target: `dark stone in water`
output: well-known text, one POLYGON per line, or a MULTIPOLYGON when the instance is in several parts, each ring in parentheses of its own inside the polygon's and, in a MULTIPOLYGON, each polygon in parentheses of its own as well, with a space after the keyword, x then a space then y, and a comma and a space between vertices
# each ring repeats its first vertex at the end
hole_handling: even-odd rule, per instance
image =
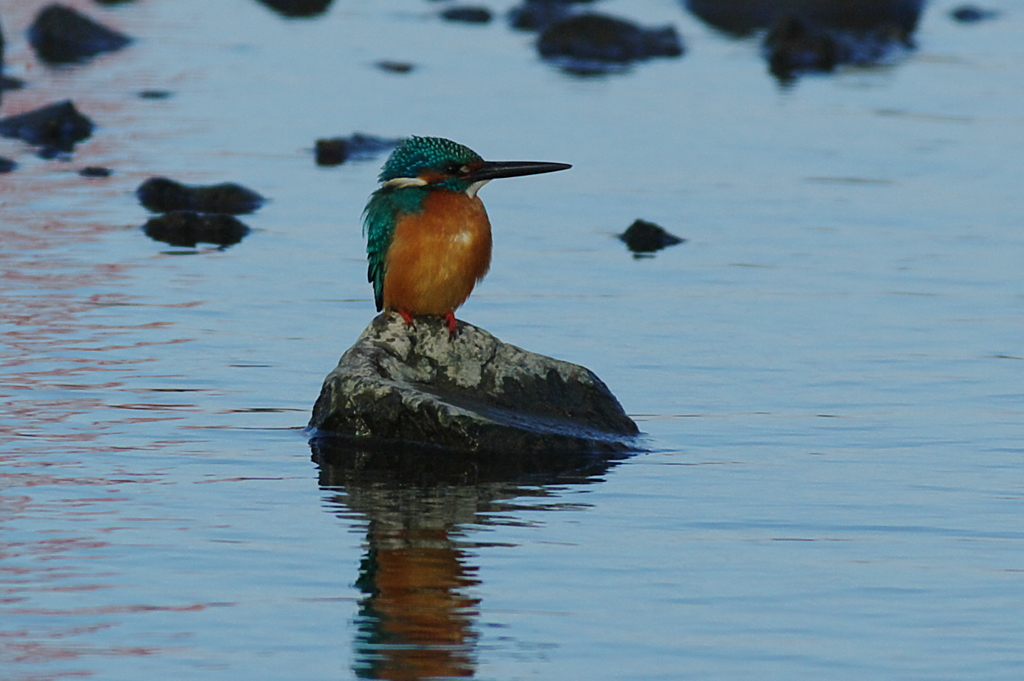
POLYGON ((764 38, 764 49, 771 73, 783 82, 791 82, 798 75, 810 72, 833 72, 838 65, 869 65, 879 63, 899 48, 908 49, 914 46, 910 34, 901 24, 893 22, 882 22, 873 27, 844 29, 829 28, 795 16, 787 15, 778 19, 764 38))
POLYGON ((834 70, 840 59, 838 42, 832 33, 811 27, 803 21, 794 17, 785 17, 776 23, 765 37, 764 46, 771 73, 783 81, 790 81, 799 73, 812 71, 829 72, 834 70))
POLYGON ((249 227, 231 215, 198 213, 191 211, 175 211, 150 219, 142 228, 145 234, 151 238, 174 246, 194 248, 200 243, 208 243, 226 247, 240 242, 250 231, 249 227))
POLYGON ((390 151, 401 143, 402 139, 388 139, 360 133, 355 133, 348 137, 317 139, 315 146, 315 156, 317 165, 326 166, 339 165, 348 160, 365 160, 374 158, 386 151, 390 151))
POLYGON ((155 177, 147 180, 137 188, 136 195, 144 207, 153 212, 164 213, 174 211, 191 211, 205 213, 246 214, 254 212, 264 204, 265 198, 250 189, 234 183, 225 183, 214 185, 187 185, 162 177, 155 177))
POLYGON ((950 12, 950 16, 956 21, 962 23, 975 23, 996 18, 1000 13, 996 10, 986 9, 971 5, 964 5, 954 9, 950 12))
POLYGON ((53 64, 78 63, 103 53, 122 49, 131 42, 130 38, 96 22, 72 8, 57 4, 51 4, 40 11, 28 32, 29 41, 41 60, 53 64))
POLYGON ((314 17, 323 14, 329 7, 334 0, 257 0, 283 16, 295 18, 314 17))
POLYGON ((4 90, 12 90, 21 89, 25 85, 24 81, 16 78, 4 76, 5 75, 0 74, 0 96, 4 90))
POLYGON ((156 100, 168 99, 172 96, 172 92, 165 90, 150 89, 148 90, 139 91, 138 95, 141 99, 156 100))
POLYGON ((736 37, 747 37, 760 29, 768 28, 777 12, 778 0, 686 0, 687 9, 694 15, 715 29, 736 37))
POLYGON ((18 79, 5 77, 3 74, 4 66, 4 38, 2 28, 0 24, 0 100, 4 90, 10 90, 22 88, 25 83, 18 79))
POLYGON ((103 167, 93 166, 87 166, 79 169, 79 175, 83 177, 92 178, 104 178, 112 175, 112 170, 103 167))
POLYGON ((637 449, 638 428, 605 385, 588 369, 507 345, 482 329, 460 321, 453 338, 440 317, 418 317, 410 328, 398 314, 386 313, 377 316, 326 378, 309 425, 317 438, 332 437, 371 447, 387 448, 398 442, 482 454, 497 465, 506 459, 544 454, 595 452, 623 452, 637 449))
POLYGON ((816 72, 828 73, 845 64, 864 66, 875 64, 914 47, 912 38, 924 5, 924 0, 686 0, 687 7, 691 13, 715 28, 735 36, 746 36, 762 29, 769 29, 763 44, 763 53, 773 74, 782 82, 790 82, 803 73, 816 72))
POLYGON ((51 158, 63 154, 69 154, 73 151, 75 144, 90 137, 94 128, 93 122, 77 111, 70 99, 28 112, 0 119, 0 136, 20 139, 27 143, 41 147, 39 155, 44 158, 51 158))
POLYGON ((682 243, 686 240, 668 232, 658 225, 641 219, 636 219, 626 231, 617 237, 638 257, 646 254, 650 254, 667 247, 682 243))
POLYGON ((393 60, 379 60, 375 65, 382 70, 394 73, 400 73, 402 74, 409 73, 414 70, 415 66, 409 62, 393 60))
POLYGON ((11 159, 4 157, 0 156, 0 173, 7 173, 11 172, 17 168, 17 163, 11 159))
POLYGON ((626 64, 655 57, 678 57, 684 53, 682 42, 674 27, 670 26, 648 29, 629 21, 604 15, 588 13, 570 16, 547 27, 538 38, 537 47, 541 57, 553 60, 569 70, 582 72, 609 70, 609 66, 626 64))
POLYGON ((458 6, 446 9, 441 12, 441 17, 448 21, 467 23, 482 24, 489 23, 492 19, 492 13, 487 7, 480 7, 458 6))
POLYGON ((758 30, 769 28, 778 21, 787 16, 795 17, 817 28, 856 32, 873 30, 884 24, 897 25, 903 33, 914 32, 925 0, 686 0, 687 9, 704 22, 719 30, 738 36, 748 35, 758 30))
POLYGON ((547 0, 527 0, 509 11, 508 18, 509 24, 513 29, 527 31, 540 31, 552 24, 569 16, 571 12, 571 7, 570 3, 547 0))

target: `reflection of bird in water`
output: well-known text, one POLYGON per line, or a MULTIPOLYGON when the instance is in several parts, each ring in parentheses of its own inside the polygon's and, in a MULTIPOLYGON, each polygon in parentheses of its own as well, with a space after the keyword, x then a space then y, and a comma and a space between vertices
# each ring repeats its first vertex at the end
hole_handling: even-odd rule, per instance
POLYGON ((462 590, 477 583, 468 573, 464 554, 449 537, 447 528, 396 528, 380 531, 371 526, 368 538, 370 549, 361 564, 357 586, 367 595, 361 602, 359 623, 360 637, 359 665, 369 668, 371 679, 416 679, 472 676, 474 672, 474 648, 477 635, 474 626, 479 600, 467 597, 462 590))

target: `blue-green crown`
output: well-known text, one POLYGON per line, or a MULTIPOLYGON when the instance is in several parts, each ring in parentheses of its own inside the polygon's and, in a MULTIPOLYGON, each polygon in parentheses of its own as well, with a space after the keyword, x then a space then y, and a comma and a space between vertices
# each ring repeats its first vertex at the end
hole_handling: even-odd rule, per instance
POLYGON ((378 179, 383 182, 399 178, 416 178, 425 171, 448 175, 452 166, 472 166, 483 162, 482 158, 469 148, 445 138, 413 136, 404 141, 390 156, 384 165, 378 179))

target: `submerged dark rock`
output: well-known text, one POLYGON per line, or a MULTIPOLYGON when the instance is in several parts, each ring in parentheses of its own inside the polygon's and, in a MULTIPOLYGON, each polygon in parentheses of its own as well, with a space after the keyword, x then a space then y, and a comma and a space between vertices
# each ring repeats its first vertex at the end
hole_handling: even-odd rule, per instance
POLYGON ((999 16, 999 12, 995 10, 982 8, 972 5, 965 5, 955 8, 950 12, 950 16, 956 21, 962 23, 975 23, 995 18, 999 16))
POLYGON ((23 82, 17 79, 5 77, 3 74, 4 68, 4 52, 5 46, 2 25, 0 25, 0 100, 2 100, 2 95, 4 90, 17 89, 23 86, 23 82))
POLYGON ((527 0, 509 11, 508 18, 509 24, 513 29, 528 31, 541 31, 549 25, 565 18, 571 14, 571 7, 570 3, 547 0, 527 0))
POLYGON ((7 173, 11 172, 17 168, 17 163, 11 159, 4 157, 0 156, 0 173, 7 173))
POLYGON ((231 215, 198 213, 191 211, 175 211, 150 219, 142 228, 145 234, 151 238, 174 246, 194 248, 200 243, 207 243, 225 247, 238 243, 250 232, 249 227, 231 215))
POLYGON ((896 23, 882 22, 875 26, 839 29, 822 26, 794 15, 784 15, 777 20, 764 38, 764 49, 770 72, 783 82, 791 81, 800 74, 812 72, 829 73, 840 65, 857 65, 864 66, 880 63, 897 50, 913 48, 910 33, 896 23))
POLYGON ((491 22, 493 16, 491 11, 485 7, 458 6, 448 8, 442 11, 440 16, 447 21, 477 24, 485 24, 491 22))
POLYGON ((142 99, 153 100, 161 100, 170 98, 172 95, 171 91, 155 89, 146 89, 148 90, 143 90, 138 93, 138 97, 142 99))
POLYGON ((634 254, 637 258, 650 254, 667 247, 683 243, 685 239, 675 236, 656 224, 637 218, 626 231, 618 236, 634 254))
POLYGON ((148 179, 136 189, 136 195, 144 207, 153 212, 164 213, 174 211, 190 211, 204 213, 245 214, 252 213, 263 205, 265 198, 252 190, 234 183, 225 183, 213 185, 186 185, 161 176, 148 179))
POLYGON ((415 69, 415 65, 413 63, 405 61, 384 59, 376 62, 375 65, 380 69, 387 72, 403 74, 410 73, 415 69))
POLYGON ((621 452, 636 448, 637 427, 605 385, 593 373, 583 367, 533 353, 504 343, 482 329, 460 322, 453 338, 441 318, 419 316, 409 328, 398 314, 384 313, 375 318, 326 379, 309 423, 317 438, 331 437, 385 447, 395 443, 491 454, 497 457, 518 457, 540 453, 621 452))
POLYGON ((595 0, 524 0, 521 4, 510 9, 508 13, 508 20, 511 27, 516 30, 533 31, 542 31, 548 26, 569 16, 573 13, 573 6, 579 4, 590 4, 595 0))
POLYGON ((794 17, 785 17, 776 23, 766 36, 764 42, 764 48, 771 73, 783 80, 790 80, 799 73, 812 71, 825 72, 832 72, 840 61, 840 45, 833 33, 812 27, 802 20, 794 17))
POLYGON ((315 156, 317 165, 326 166, 339 165, 348 160, 366 160, 374 158, 384 152, 392 150, 400 144, 402 140, 377 137, 360 133, 355 133, 348 137, 317 139, 315 146, 315 156))
POLYGON ((770 72, 783 82, 790 82, 803 73, 828 73, 843 65, 867 66, 883 62, 913 47, 913 35, 926 0, 685 0, 689 11, 712 27, 735 36, 743 37, 768 28, 763 44, 763 54, 769 65, 770 72))
POLYGON ((594 13, 573 15, 549 25, 538 38, 537 49, 542 57, 554 61, 568 70, 581 72, 594 71, 599 72, 638 61, 658 57, 677 57, 682 55, 684 50, 681 38, 674 27, 644 28, 630 21, 594 13))
POLYGON ((0 96, 1 98, 4 90, 13 90, 22 88, 26 84, 21 80, 16 78, 4 76, 3 74, 0 74, 0 96))
POLYGON ((713 28, 736 37, 746 37, 761 29, 767 28, 772 22, 777 12, 778 0, 686 0, 687 9, 698 18, 713 28))
POLYGON ((39 109, 0 119, 0 136, 19 139, 29 144, 41 147, 39 155, 44 158, 51 158, 63 154, 70 154, 76 144, 90 137, 95 126, 93 122, 79 112, 69 99, 39 109))
POLYGON ((96 166, 87 166, 79 169, 79 175, 83 177, 92 178, 105 178, 112 175, 113 171, 108 168, 96 166))
POLYGON ((698 18, 714 28, 736 36, 745 36, 770 27, 785 16, 795 17, 815 27, 843 31, 862 31, 874 29, 883 24, 898 26, 902 32, 909 33, 915 30, 925 0, 686 0, 687 9, 698 18))
POLYGON ((51 4, 41 10, 28 31, 29 41, 41 60, 53 64, 59 64, 83 62, 96 55, 121 49, 130 44, 131 38, 96 22, 73 8, 57 4, 51 4))
POLYGON ((334 0, 258 0, 259 2, 286 17, 298 18, 309 17, 313 17, 324 14, 334 0))

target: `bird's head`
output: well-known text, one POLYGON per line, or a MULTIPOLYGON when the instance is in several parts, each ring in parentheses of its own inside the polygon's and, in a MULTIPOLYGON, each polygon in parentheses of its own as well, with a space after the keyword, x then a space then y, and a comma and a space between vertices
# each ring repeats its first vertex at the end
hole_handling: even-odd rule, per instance
POLYGON ((467 147, 444 138, 413 136, 404 141, 390 156, 383 167, 379 177, 384 187, 400 188, 405 187, 422 187, 466 193, 470 196, 475 196, 478 189, 492 179, 550 172, 571 168, 568 164, 540 162, 489 162, 467 147))

